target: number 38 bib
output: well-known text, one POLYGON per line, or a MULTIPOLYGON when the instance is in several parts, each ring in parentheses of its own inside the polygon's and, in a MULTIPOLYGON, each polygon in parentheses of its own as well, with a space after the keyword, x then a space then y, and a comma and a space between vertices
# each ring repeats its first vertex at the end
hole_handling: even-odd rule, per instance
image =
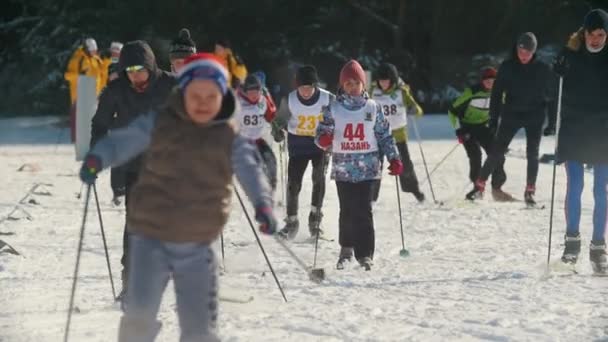
POLYGON ((376 103, 373 101, 368 101, 366 105, 360 109, 351 111, 338 104, 333 104, 331 108, 335 124, 334 130, 333 153, 365 153, 378 151, 378 144, 375 136, 374 129, 376 118, 376 103))
POLYGON ((387 118, 389 122, 391 130, 401 128, 407 125, 407 110, 404 104, 403 95, 399 89, 391 93, 387 94, 378 89, 374 89, 372 96, 373 100, 377 102, 380 106, 384 114, 387 118))
POLYGON ((240 135, 244 136, 250 139, 256 140, 261 138, 264 136, 267 125, 264 116, 267 110, 267 104, 266 100, 263 96, 257 104, 251 104, 246 100, 239 97, 240 109, 236 115, 236 119, 238 123, 240 135))

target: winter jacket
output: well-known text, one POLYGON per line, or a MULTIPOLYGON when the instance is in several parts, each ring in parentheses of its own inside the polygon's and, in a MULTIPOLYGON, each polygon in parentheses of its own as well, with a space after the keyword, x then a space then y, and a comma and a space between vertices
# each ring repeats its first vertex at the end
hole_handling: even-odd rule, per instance
POLYGON ((247 69, 244 63, 240 59, 240 58, 233 53, 231 49, 226 49, 226 53, 224 56, 216 55, 220 60, 229 73, 229 77, 230 83, 234 88, 237 88, 239 84, 243 83, 248 73, 247 69))
MULTIPOLYGON (((375 120, 373 128, 373 132, 378 146, 378 150, 373 152, 353 153, 344 153, 332 152, 332 163, 331 178, 337 181, 350 182, 358 182, 376 179, 380 179, 381 175, 381 161, 382 155, 386 156, 387 160, 400 159, 395 143, 390 131, 390 125, 384 114, 382 109, 375 101, 368 99, 360 105, 353 106, 346 101, 347 98, 343 95, 338 95, 336 99, 331 102, 329 106, 324 108, 323 115, 323 120, 318 124, 315 142, 319 145, 319 138, 323 135, 330 135, 334 137, 334 147, 336 143, 335 130, 335 122, 332 112, 341 108, 350 111, 357 111, 366 106, 370 106, 376 108, 375 120)), ((369 113, 370 117, 373 117, 373 113, 369 113)), ((367 98, 367 93, 363 96, 367 98)))
POLYGON ((194 242, 209 243, 218 237, 227 221, 230 210, 233 187, 233 174, 235 174, 255 207, 271 207, 272 201, 269 185, 259 165, 259 156, 255 144, 238 135, 235 123, 232 118, 236 106, 234 94, 230 91, 224 98, 221 111, 213 121, 204 125, 197 125, 191 121, 185 111, 181 92, 176 88, 172 92, 166 106, 159 111, 140 116, 128 126, 114 131, 95 145, 89 153, 100 157, 103 168, 119 165, 145 151, 145 161, 142 166, 138 180, 130 194, 132 199, 128 202, 127 223, 128 231, 163 241, 176 242, 194 242))
POLYGON ((451 124, 454 128, 458 128, 462 124, 475 125, 486 124, 490 118, 489 113, 491 92, 485 89, 480 83, 470 88, 466 88, 460 97, 458 97, 450 107, 448 113, 451 124))
POLYGON ((518 122, 523 124, 530 123, 538 123, 544 120, 548 106, 554 103, 555 87, 555 78, 549 66, 535 57, 527 64, 521 64, 514 50, 512 58, 503 62, 500 67, 491 93, 490 110, 491 125, 497 124, 498 118, 518 122))
POLYGON ((95 55, 90 55, 86 53, 84 47, 80 46, 73 54, 68 63, 64 76, 65 80, 69 83, 71 103, 73 104, 77 99, 77 85, 78 77, 81 75, 92 77, 96 79, 96 84, 97 96, 106 85, 107 78, 105 76, 105 67, 100 57, 95 55))
MULTIPOLYGON (((415 115, 419 117, 423 115, 423 111, 412 95, 409 85, 405 84, 401 79, 398 79, 398 83, 386 91, 383 90, 375 84, 371 88, 372 99, 377 99, 384 96, 389 96, 392 98, 396 98, 400 95, 403 102, 402 104, 405 109, 403 121, 406 123, 405 127, 391 128, 393 137, 397 143, 403 143, 407 142, 407 115, 415 115)), ((386 117, 390 118, 389 116, 394 114, 394 110, 388 106, 381 106, 386 117)))
POLYGON ((575 161, 592 164, 608 163, 608 96, 605 95, 608 88, 608 47, 597 53, 590 53, 582 42, 576 51, 566 48, 561 53, 557 60, 564 58, 568 69, 562 70, 563 76, 562 104, 561 109, 561 121, 558 145, 558 159, 564 161, 575 161))
MULTIPOLYGON (((282 100, 276 118, 272 123, 273 135, 276 135, 278 131, 288 130, 288 125, 290 121, 295 119, 300 115, 310 116, 315 115, 322 115, 321 112, 315 113, 293 113, 290 105, 294 105, 289 101, 297 101, 296 105, 300 105, 303 107, 310 107, 312 108, 321 107, 328 104, 335 99, 334 95, 324 90, 317 88, 313 96, 309 99, 304 99, 298 94, 297 90, 292 91, 289 95, 282 100), (327 100, 322 100, 321 97, 322 92, 326 92, 328 96, 324 96, 327 100), (319 103, 319 101, 328 101, 325 103, 319 103)), ((289 156, 293 157, 297 156, 308 157, 316 156, 325 153, 314 143, 314 134, 316 134, 316 126, 313 135, 295 134, 288 131, 287 147, 289 156)))
MULTIPOLYGON (((94 146, 97 141, 102 138, 111 130, 127 126, 131 122, 140 115, 157 109, 164 104, 170 91, 176 83, 174 77, 170 73, 160 70, 157 65, 154 54, 148 44, 142 41, 136 41, 125 44, 119 62, 120 77, 110 82, 100 96, 97 110, 92 120, 92 131, 91 146, 94 146), (143 65, 150 73, 149 85, 142 94, 134 90, 126 74, 125 68, 135 65, 143 65)), ((126 171, 137 172, 139 168, 139 157, 135 159, 126 166, 126 171)))

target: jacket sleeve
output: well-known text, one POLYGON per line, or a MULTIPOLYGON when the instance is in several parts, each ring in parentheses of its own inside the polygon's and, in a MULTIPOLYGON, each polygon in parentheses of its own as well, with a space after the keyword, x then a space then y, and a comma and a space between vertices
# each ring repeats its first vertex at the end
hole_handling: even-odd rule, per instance
POLYGON ((315 137, 315 144, 321 148, 322 148, 319 142, 319 138, 323 135, 329 135, 333 136, 334 132, 335 124, 331 110, 332 101, 328 106, 324 106, 322 110, 322 121, 318 123, 316 132, 315 137))
POLYGON ((151 142, 151 136, 156 122, 157 112, 151 112, 140 116, 128 125, 122 128, 113 130, 106 136, 97 142, 89 152, 89 154, 96 155, 101 159, 103 168, 119 166, 127 162, 136 156, 144 152, 151 142))
POLYGON ((271 95, 268 92, 263 95, 266 99, 267 105, 267 109, 264 115, 265 120, 270 123, 275 119, 276 113, 277 112, 276 105, 273 100, 271 95))
POLYGON ((91 136, 90 147, 93 147, 97 142, 99 140, 107 135, 112 125, 114 119, 114 115, 117 111, 117 100, 112 87, 106 87, 100 95, 96 112, 92 120, 91 129, 91 136))
POLYGON ((267 178, 264 173, 261 166, 261 158, 255 144, 240 135, 234 139, 232 150, 232 163, 234 172, 240 184, 255 208, 262 207, 268 207, 272 206, 272 197, 271 188, 267 178))
POLYGON ((377 111, 375 124, 374 125, 374 132, 378 145, 380 151, 382 155, 386 156, 387 160, 400 159, 395 143, 395 141, 391 133, 390 129, 390 125, 386 117, 383 113, 380 105, 376 104, 377 111))
POLYGON ((404 103, 405 106, 407 110, 407 114, 414 114, 419 117, 423 115, 423 111, 419 104, 416 101, 412 95, 409 86, 405 85, 404 84, 401 88, 402 96, 404 103))
POLYGON ((506 77, 508 77, 508 73, 510 72, 504 62, 499 68, 496 79, 493 86, 491 94, 490 107, 489 114, 491 123, 497 124, 498 119, 502 112, 503 104, 504 94, 506 90, 506 77))
POLYGON ((466 88, 463 93, 459 96, 449 108, 448 111, 448 115, 451 123, 454 128, 458 128, 459 124, 459 120, 464 118, 466 111, 471 100, 473 94, 470 88, 466 88))
POLYGON ((289 109, 288 96, 282 99, 279 106, 277 113, 273 121, 273 129, 283 130, 287 128, 287 125, 292 115, 289 109))

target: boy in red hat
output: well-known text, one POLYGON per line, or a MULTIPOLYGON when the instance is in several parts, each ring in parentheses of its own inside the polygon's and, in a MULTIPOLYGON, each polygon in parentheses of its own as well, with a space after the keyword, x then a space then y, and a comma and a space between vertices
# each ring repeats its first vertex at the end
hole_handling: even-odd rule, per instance
POLYGON ((331 178, 336 181, 340 206, 339 223, 339 241, 341 249, 336 269, 343 269, 345 262, 352 259, 353 254, 361 266, 367 270, 371 269, 375 245, 375 240, 372 210, 373 184, 381 175, 381 156, 385 155, 390 162, 389 170, 391 175, 398 175, 402 173, 403 167, 392 136, 389 123, 384 115, 381 107, 374 101, 370 99, 365 91, 366 77, 364 70, 357 61, 352 60, 345 64, 340 73, 340 88, 336 99, 323 109, 323 120, 318 124, 315 142, 320 148, 332 151, 332 165, 331 178))
POLYGON ((118 165, 146 150, 146 155, 137 182, 132 191, 127 220, 131 250, 129 254, 130 274, 124 314, 120 321, 119 341, 154 341, 161 325, 156 319, 163 293, 171 277, 174 283, 181 334, 180 341, 219 341, 216 331, 218 310, 218 285, 216 257, 210 245, 220 234, 228 218, 234 172, 256 209, 256 219, 261 225, 261 232, 272 234, 277 226, 272 210, 272 200, 270 188, 258 164, 258 153, 254 144, 239 135, 232 116, 237 107, 235 97, 229 89, 227 71, 212 54, 200 54, 189 57, 178 75, 179 86, 173 89, 164 108, 139 117, 129 125, 98 141, 86 157, 80 172, 81 180, 92 185, 102 169, 118 165))

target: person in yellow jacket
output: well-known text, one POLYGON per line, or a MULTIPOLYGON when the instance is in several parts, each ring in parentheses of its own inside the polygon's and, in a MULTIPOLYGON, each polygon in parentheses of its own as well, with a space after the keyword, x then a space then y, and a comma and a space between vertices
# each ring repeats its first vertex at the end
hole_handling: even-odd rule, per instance
POLYGON ((214 53, 216 57, 218 57, 229 73, 229 80, 231 85, 233 89, 237 89, 239 85, 243 83, 248 73, 247 69, 245 65, 240 58, 240 57, 235 54, 230 47, 230 44, 225 40, 218 40, 215 44, 215 49, 214 53))
MULTIPOLYGON (((425 195, 420 190, 419 185, 413 164, 411 160, 407 144, 407 114, 414 114, 418 116, 423 116, 423 110, 415 100, 411 94, 410 87, 400 79, 396 67, 392 64, 388 63, 384 63, 376 70, 376 81, 371 90, 371 98, 381 106, 384 114, 388 119, 392 133, 404 167, 403 171, 399 177, 402 191, 412 193, 419 203, 425 201, 425 195)), ((374 194, 374 202, 378 200, 380 183, 378 180, 374 194)))
POLYGON ((71 105, 70 112, 71 142, 75 141, 76 102, 77 98, 77 89, 78 77, 81 75, 89 76, 96 79, 96 95, 99 95, 101 91, 105 86, 106 76, 106 69, 101 59, 98 55, 98 49, 96 41, 92 38, 88 38, 84 40, 84 44, 75 51, 69 61, 64 76, 65 80, 69 83, 71 105))

